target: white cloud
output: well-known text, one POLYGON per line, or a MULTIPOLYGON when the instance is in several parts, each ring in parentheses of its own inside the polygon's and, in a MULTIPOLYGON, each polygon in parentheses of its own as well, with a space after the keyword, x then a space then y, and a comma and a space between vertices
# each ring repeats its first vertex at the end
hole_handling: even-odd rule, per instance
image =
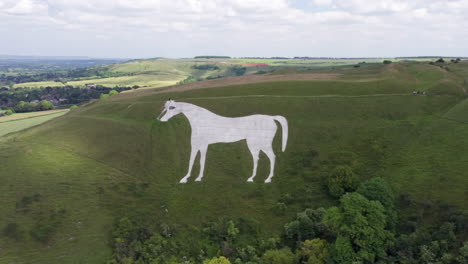
MULTIPOLYGON (((233 55, 270 56, 274 55, 357 56, 412 55, 401 52, 424 52, 441 54, 448 50, 437 52, 443 46, 451 47, 450 52, 463 52, 467 56, 468 50, 461 43, 468 41, 468 1, 464 0, 198 0, 99 0, 0 0, 0 29, 3 35, 13 40, 28 30, 37 32, 36 44, 45 46, 44 53, 63 52, 96 55, 104 53, 108 56, 118 49, 118 56, 183 56, 199 54, 206 49, 233 55), (64 44, 58 49, 47 49, 49 39, 60 40, 64 44), (300 9, 293 6, 294 1, 309 1, 311 9, 300 9), (68 44, 73 41, 74 50, 67 50, 68 44), (120 54, 123 50, 128 50, 126 55, 120 54), (1 28, 1 24, 10 26, 1 28), (144 38, 145 43, 138 41, 144 38), (127 49, 122 45, 130 45, 127 49)), ((28 53, 30 43, 0 42, 0 53, 28 53)))

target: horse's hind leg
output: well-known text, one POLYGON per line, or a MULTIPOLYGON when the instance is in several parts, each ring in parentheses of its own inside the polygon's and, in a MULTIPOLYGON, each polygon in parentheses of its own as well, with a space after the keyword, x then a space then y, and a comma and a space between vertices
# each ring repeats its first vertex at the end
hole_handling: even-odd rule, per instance
POLYGON ((253 169, 252 176, 246 181, 251 182, 253 182, 253 180, 256 175, 258 162, 259 158, 259 154, 260 150, 253 146, 248 143, 250 142, 247 142, 249 149, 252 155, 253 161, 253 169))
POLYGON ((206 155, 208 147, 209 146, 204 146, 200 148, 200 169, 199 176, 194 180, 198 182, 201 181, 204 175, 204 171, 206 155))
POLYGON ((190 177, 193 165, 195 159, 199 149, 195 148, 192 146, 190 158, 189 167, 187 175, 180 180, 180 183, 186 183, 188 178, 190 177))
POLYGON ((272 149, 271 145, 262 150, 268 157, 270 161, 270 173, 268 177, 265 181, 265 183, 270 183, 272 178, 274 175, 275 159, 275 155, 272 149))

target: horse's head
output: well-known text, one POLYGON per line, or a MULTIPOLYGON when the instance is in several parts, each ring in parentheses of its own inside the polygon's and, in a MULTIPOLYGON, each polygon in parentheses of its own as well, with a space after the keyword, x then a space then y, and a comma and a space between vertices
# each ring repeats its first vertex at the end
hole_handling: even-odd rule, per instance
POLYGON ((165 122, 167 121, 174 116, 180 113, 181 113, 181 111, 180 107, 178 107, 176 102, 170 99, 164 104, 162 112, 160 114, 157 119, 160 121, 165 122))

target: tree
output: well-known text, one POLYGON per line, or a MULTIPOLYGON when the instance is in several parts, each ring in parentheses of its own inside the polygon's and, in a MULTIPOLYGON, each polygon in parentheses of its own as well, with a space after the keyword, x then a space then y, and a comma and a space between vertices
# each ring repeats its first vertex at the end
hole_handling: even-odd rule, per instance
POLYGON ((325 208, 319 208, 317 209, 307 209, 303 212, 297 214, 296 219, 288 223, 284 226, 285 230, 286 236, 295 240, 296 241, 303 241, 307 239, 311 239, 320 235, 326 232, 326 227, 323 225, 322 220, 326 212, 325 208))
POLYGON ((120 93, 119 92, 115 90, 111 90, 109 93, 109 96, 115 95, 120 93))
POLYGON ((239 229, 237 228, 232 220, 229 220, 227 224, 228 224, 227 231, 227 238, 229 242, 231 242, 236 238, 239 233, 239 229))
POLYGON ((354 191, 356 187, 357 183, 357 178, 353 172, 352 167, 345 165, 338 165, 332 170, 328 176, 327 186, 329 191, 330 195, 337 198, 342 196, 346 192, 354 191))
POLYGON ((288 247, 278 250, 269 250, 265 252, 261 259, 263 264, 292 264, 294 261, 295 257, 294 255, 288 247))
POLYGON ((44 100, 43 100, 38 104, 36 109, 39 111, 49 110, 53 109, 53 105, 50 101, 44 100))
POLYGON ((300 248, 298 253, 301 263, 306 264, 322 264, 327 263, 329 256, 328 246, 327 241, 319 238, 316 238, 312 240, 307 240, 303 242, 300 248))
POLYGON ((468 264, 468 242, 464 242, 463 246, 459 249, 459 256, 457 257, 457 261, 461 264, 468 264))
POLYGON ((217 258, 216 257, 209 260, 206 260, 202 263, 205 264, 231 264, 231 262, 226 258, 222 256, 217 258))
POLYGON ((340 207, 330 207, 327 211, 323 221, 330 229, 333 234, 337 237, 332 249, 331 253, 333 260, 337 263, 372 262, 379 258, 386 256, 386 249, 393 237, 392 233, 385 229, 386 225, 386 217, 384 209, 380 202, 376 201, 370 201, 358 193, 349 193, 340 198, 340 207))
POLYGON ((381 178, 373 178, 361 184, 357 190, 357 192, 365 197, 369 200, 375 201, 379 201, 383 206, 385 213, 387 217, 387 223, 390 229, 395 228, 397 221, 397 215, 395 205, 395 196, 393 191, 386 181, 381 178))

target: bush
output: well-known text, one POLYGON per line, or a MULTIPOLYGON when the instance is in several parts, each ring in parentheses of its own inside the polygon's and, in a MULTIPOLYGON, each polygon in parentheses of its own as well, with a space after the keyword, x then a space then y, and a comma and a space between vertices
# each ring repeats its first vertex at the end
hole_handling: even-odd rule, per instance
POLYGON ((16 223, 10 223, 6 225, 3 230, 3 235, 12 239, 19 240, 23 237, 23 233, 22 231, 16 223))
POLYGON ((13 110, 9 109, 8 109, 3 113, 7 116, 11 115, 15 112, 13 110))
POLYGON ((176 84, 180 85, 189 83, 198 81, 199 80, 195 77, 193 76, 189 76, 183 80, 180 81, 176 84))
POLYGON ((246 67, 242 67, 236 66, 237 67, 232 67, 231 69, 233 73, 237 76, 241 76, 244 75, 247 69, 246 67))
POLYGON ((69 108, 71 109, 75 109, 79 107, 77 105, 73 105, 69 108))
POLYGON ((287 205, 286 204, 282 202, 278 202, 273 208, 274 213, 277 215, 284 215, 287 209, 287 205))
POLYGON ((438 63, 443 63, 446 61, 442 58, 440 58, 435 62, 438 63))
POLYGON ((100 97, 100 99, 105 99, 109 97, 109 94, 101 94, 100 97))
POLYGON ((390 64, 393 62, 390 60, 385 60, 384 59, 383 64, 390 64))

